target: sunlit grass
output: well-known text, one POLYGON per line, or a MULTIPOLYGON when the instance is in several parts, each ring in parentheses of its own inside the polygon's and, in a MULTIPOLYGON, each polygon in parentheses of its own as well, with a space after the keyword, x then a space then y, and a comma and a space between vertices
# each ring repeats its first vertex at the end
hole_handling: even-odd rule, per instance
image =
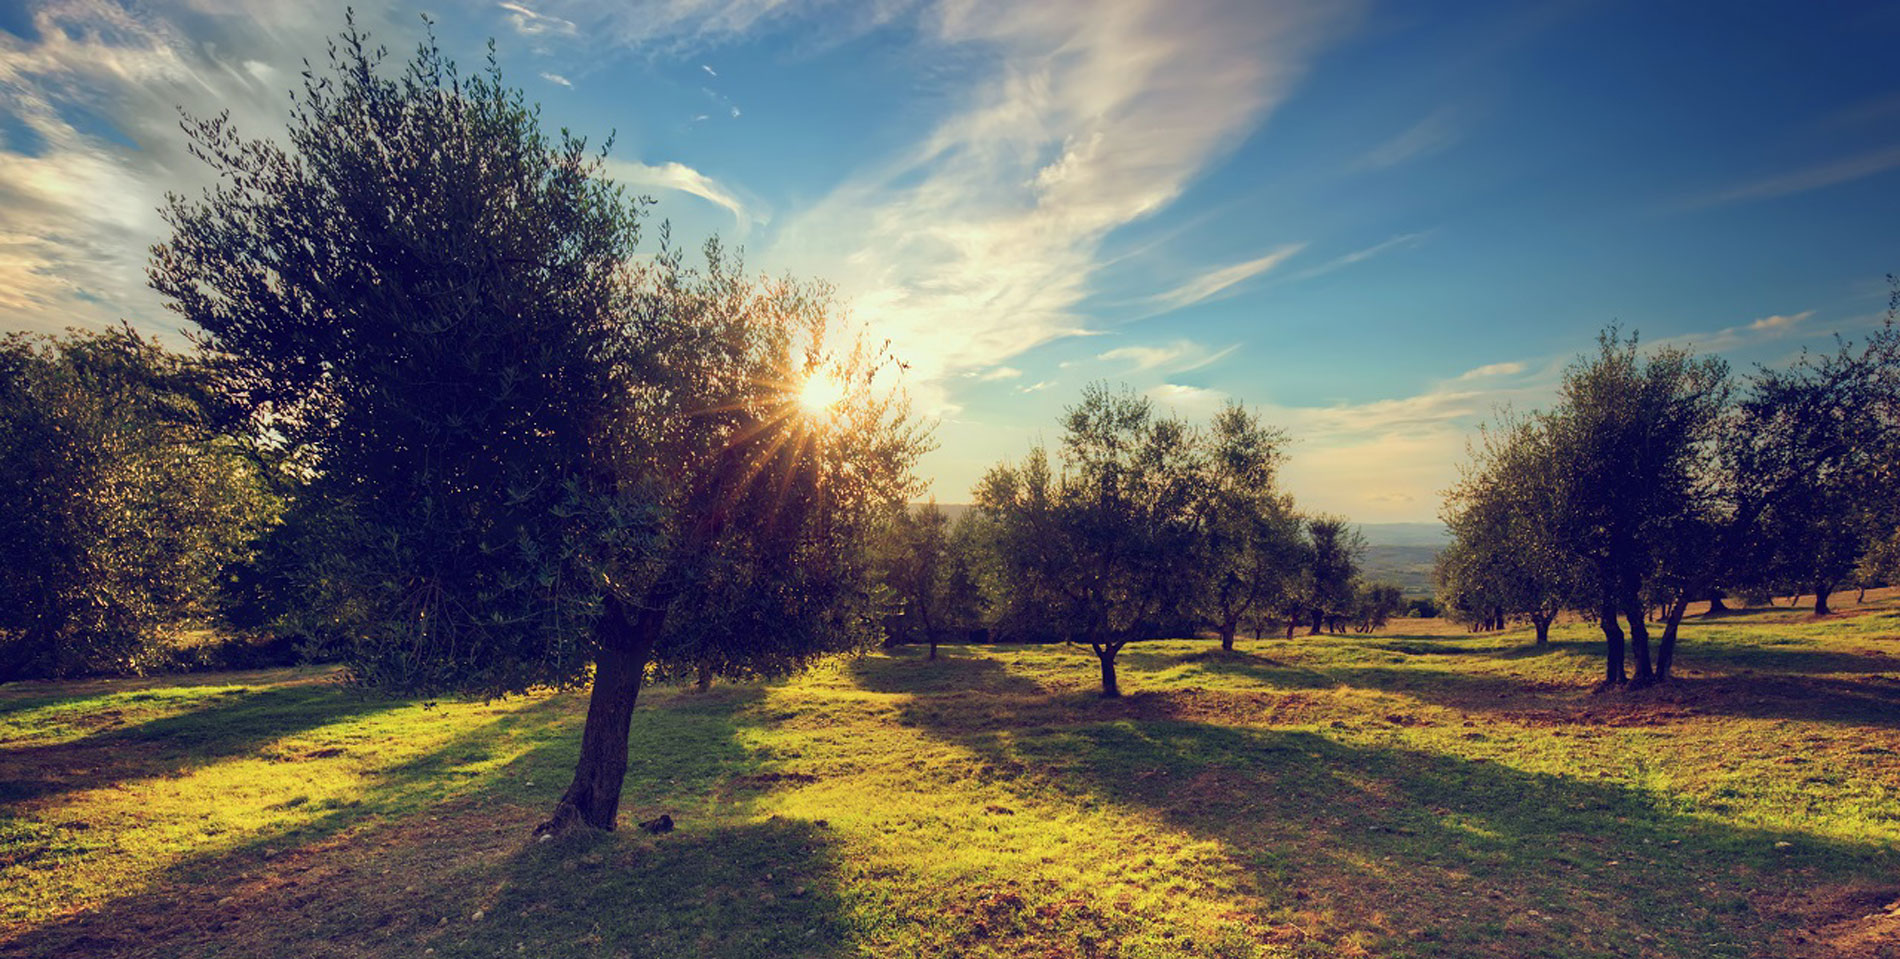
POLYGON ((1565 626, 1541 649, 1523 631, 1470 637, 1437 625, 1369 635, 1247 641, 1231 656, 1206 639, 1140 643, 1123 652, 1123 701, 1097 699, 1091 655, 1068 647, 948 647, 935 663, 907 649, 826 664, 788 683, 649 690, 637 717, 623 823, 668 811, 680 829, 655 838, 633 829, 533 843, 527 833, 567 782, 584 701, 574 694, 434 705, 365 698, 310 670, 144 681, 25 685, 0 692, 0 954, 464 955, 977 956, 1756 956, 1879 934, 1900 884, 1900 623, 1893 598, 1823 623, 1784 609, 1687 625, 1677 685, 1638 694, 1591 694, 1599 649, 1586 626, 1565 626))

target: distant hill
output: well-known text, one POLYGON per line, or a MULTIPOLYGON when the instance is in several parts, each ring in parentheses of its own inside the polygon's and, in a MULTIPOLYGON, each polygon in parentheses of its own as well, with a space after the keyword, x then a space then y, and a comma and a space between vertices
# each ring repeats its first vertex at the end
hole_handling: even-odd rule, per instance
POLYGON ((1442 548, 1450 543, 1449 531, 1440 522, 1416 522, 1412 523, 1367 523, 1358 525, 1370 546, 1409 546, 1442 548))

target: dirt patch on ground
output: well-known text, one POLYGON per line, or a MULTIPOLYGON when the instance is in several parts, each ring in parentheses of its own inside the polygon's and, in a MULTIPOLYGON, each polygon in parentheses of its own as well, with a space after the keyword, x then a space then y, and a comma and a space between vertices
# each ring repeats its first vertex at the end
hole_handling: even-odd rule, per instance
POLYGON ((1791 959, 1900 959, 1900 887, 1859 885, 1816 888, 1797 899, 1775 905, 1789 916, 1789 931, 1783 936, 1791 959))

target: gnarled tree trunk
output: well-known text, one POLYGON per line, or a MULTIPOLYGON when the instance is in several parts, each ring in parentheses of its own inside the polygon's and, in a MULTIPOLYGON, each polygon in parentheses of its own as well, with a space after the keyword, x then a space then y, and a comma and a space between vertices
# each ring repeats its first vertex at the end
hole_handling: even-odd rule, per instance
POLYGON ((602 830, 613 830, 627 763, 630 722, 647 662, 664 619, 664 612, 647 611, 632 619, 618 599, 608 597, 595 630, 598 649, 595 672, 575 776, 547 821, 536 828, 535 833, 557 832, 578 822, 602 830))
POLYGON ((1606 641, 1606 670, 1605 683, 1613 685, 1625 683, 1627 679, 1624 666, 1625 652, 1625 638, 1618 620, 1615 605, 1606 598, 1602 603, 1599 610, 1599 624, 1606 641))
POLYGON ((1654 681, 1646 622, 1647 607, 1639 600, 1632 596, 1624 603, 1625 617, 1629 627, 1630 655, 1634 662, 1634 675, 1631 681, 1636 686, 1646 686, 1654 681))
POLYGON ((1686 594, 1674 602, 1668 611, 1657 654, 1655 675, 1658 682, 1667 681, 1670 677, 1679 625, 1686 611, 1689 601, 1686 594))
POLYGON ((1814 589, 1816 599, 1814 605, 1814 612, 1816 616, 1829 615, 1831 611, 1828 601, 1832 588, 1832 584, 1817 584, 1814 589))

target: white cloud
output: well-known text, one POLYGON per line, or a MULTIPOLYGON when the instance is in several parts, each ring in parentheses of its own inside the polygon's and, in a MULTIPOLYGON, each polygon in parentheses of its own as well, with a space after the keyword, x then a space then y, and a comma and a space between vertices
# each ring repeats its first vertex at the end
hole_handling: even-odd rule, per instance
POLYGON ((564 87, 572 88, 573 84, 569 79, 561 75, 548 72, 543 72, 539 75, 546 80, 564 87))
POLYGON ((989 0, 945 0, 923 18, 941 44, 970 52, 994 66, 918 146, 860 171, 818 204, 784 226, 769 253, 795 269, 828 275, 855 301, 857 314, 909 360, 930 406, 929 385, 961 370, 990 366, 1038 345, 1088 330, 1075 309, 1090 292, 1101 242, 1110 232, 1161 210, 1284 98, 1341 12, 1339 5, 1294 2, 1181 4, 1160 0, 1067 0, 1026 4, 989 0))
POLYGON ((702 64, 701 69, 708 75, 715 78, 719 75, 710 65, 702 64))
POLYGON ((1153 297, 1151 301, 1162 307, 1162 312, 1176 310, 1209 299, 1251 278, 1272 270, 1304 248, 1305 244, 1288 244, 1260 257, 1208 271, 1170 290, 1153 297))
MULTIPOLYGON (((341 24, 339 12, 323 4, 260 2, 240 6, 194 3, 190 37, 174 24, 178 8, 158 4, 133 11, 109 0, 78 0, 35 8, 36 39, 28 40, 0 30, 0 95, 34 142, 0 144, 0 327, 49 330, 130 320, 148 331, 165 332, 177 325, 145 283, 146 250, 168 232, 157 211, 167 190, 190 194, 209 183, 206 166, 190 155, 178 125, 178 107, 204 117, 227 109, 241 135, 282 138, 287 105, 282 87, 341 24)), ((394 50, 406 46, 408 33, 370 11, 357 19, 394 50)))
POLYGON ((1659 341, 1657 345, 1671 345, 1701 351, 1726 351, 1753 344, 1779 339, 1797 332, 1797 328, 1814 315, 1816 311, 1811 309, 1791 314, 1775 314, 1708 333, 1693 333, 1674 336, 1659 341))
POLYGON ((1179 413, 1193 417, 1202 416, 1211 411, 1226 399, 1226 394, 1216 390, 1205 388, 1169 383, 1165 383, 1145 391, 1145 395, 1179 413))
POLYGON ((1044 380, 1031 385, 1018 388, 1018 392, 1026 394, 1039 392, 1056 385, 1054 381, 1044 380))
POLYGON ((1008 379, 1020 378, 1023 374, 1022 370, 1007 366, 998 366, 986 371, 968 373, 980 382, 990 382, 1008 379))
POLYGON ((1484 365, 1467 371, 1456 378, 1460 381, 1468 381, 1478 379, 1512 375, 1522 372, 1525 367, 1523 363, 1513 362, 1502 362, 1484 365))
POLYGON ((1213 352, 1190 340, 1178 340, 1163 346, 1134 346, 1113 348, 1097 355, 1098 360, 1113 362, 1128 362, 1137 371, 1165 368, 1169 372, 1186 372, 1207 366, 1233 353, 1239 348, 1239 343, 1213 352))
POLYGON ((574 36, 579 32, 577 24, 570 20, 541 13, 521 3, 515 2, 502 2, 497 5, 508 13, 507 18, 517 33, 523 36, 534 37, 545 35, 574 36))
POLYGON ((742 238, 749 232, 755 220, 767 219, 753 211, 729 187, 694 169, 678 162, 668 162, 657 165, 609 158, 606 162, 606 172, 614 180, 635 191, 645 188, 672 190, 699 197, 724 208, 735 217, 737 235, 742 238))

